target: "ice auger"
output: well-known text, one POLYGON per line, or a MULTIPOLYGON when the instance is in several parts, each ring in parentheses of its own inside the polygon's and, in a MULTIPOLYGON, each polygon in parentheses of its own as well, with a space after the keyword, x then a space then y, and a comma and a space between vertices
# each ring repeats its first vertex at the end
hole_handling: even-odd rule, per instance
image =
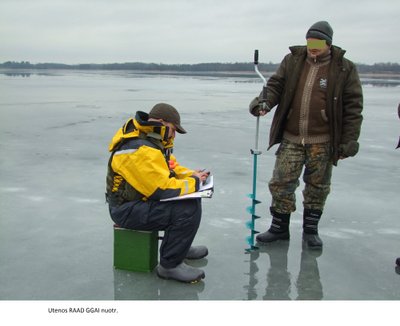
MULTIPOLYGON (((246 251, 258 250, 258 247, 254 245, 254 235, 258 233, 255 229, 255 220, 259 218, 256 214, 256 205, 262 202, 256 199, 256 193, 257 171, 257 160, 258 156, 262 153, 258 148, 259 132, 259 124, 260 116, 257 116, 256 124, 255 147, 256 148, 249 150, 253 156, 253 176, 252 193, 247 195, 252 201, 252 206, 247 207, 247 211, 251 216, 251 220, 247 221, 246 224, 247 228, 250 229, 250 235, 246 239, 249 247, 246 251)), ((266 86, 267 82, 263 75, 260 72, 258 68, 258 50, 255 50, 254 54, 254 58, 255 72, 259 75, 263 82, 263 90, 262 95, 264 100, 266 97, 266 86)), ((262 105, 265 105, 264 101, 262 105)))

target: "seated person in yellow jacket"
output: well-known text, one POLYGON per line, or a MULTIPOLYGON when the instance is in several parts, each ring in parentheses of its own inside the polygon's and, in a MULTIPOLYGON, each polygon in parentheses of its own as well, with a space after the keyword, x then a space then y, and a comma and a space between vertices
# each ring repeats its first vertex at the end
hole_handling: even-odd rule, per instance
POLYGON ((180 122, 180 116, 177 110, 169 104, 159 103, 153 107, 149 113, 138 111, 135 117, 128 120, 115 134, 109 147, 111 154, 108 166, 107 183, 107 199, 112 220, 118 225, 124 228, 149 231, 154 230, 164 230, 164 235, 160 248, 160 263, 157 269, 158 277, 185 282, 196 282, 205 277, 204 271, 190 266, 184 263, 184 259, 199 259, 205 257, 208 253, 208 249, 204 246, 191 247, 201 221, 201 199, 190 199, 174 201, 161 201, 159 200, 195 192, 199 189, 200 183, 207 178, 208 172, 194 171, 179 165, 172 153, 173 142, 175 137, 175 131, 182 134, 186 133, 180 122))

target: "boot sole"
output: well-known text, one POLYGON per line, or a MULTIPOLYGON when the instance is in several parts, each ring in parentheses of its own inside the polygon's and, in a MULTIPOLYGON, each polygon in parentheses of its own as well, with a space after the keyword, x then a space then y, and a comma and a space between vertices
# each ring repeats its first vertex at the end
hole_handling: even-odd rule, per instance
POLYGON ((204 273, 197 278, 198 279, 190 280, 181 280, 171 277, 160 275, 157 270, 157 276, 160 278, 167 280, 173 280, 184 283, 193 284, 200 282, 201 280, 205 278, 205 274, 204 273))
POLYGON ((283 239, 278 239, 270 241, 263 241, 257 240, 257 243, 261 245, 264 245, 277 242, 282 241, 288 241, 291 239, 289 238, 281 238, 283 239))
POLYGON ((290 235, 286 235, 288 236, 279 237, 274 239, 263 241, 256 238, 256 241, 261 244, 265 244, 274 242, 279 241, 281 240, 286 241, 290 240, 290 235))

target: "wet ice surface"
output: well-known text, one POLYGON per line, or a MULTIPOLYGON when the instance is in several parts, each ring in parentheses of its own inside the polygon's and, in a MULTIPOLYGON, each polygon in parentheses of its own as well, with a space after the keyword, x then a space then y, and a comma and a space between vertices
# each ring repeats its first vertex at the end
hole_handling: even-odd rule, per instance
MULTIPOLYGON (((400 275, 396 274, 394 261, 400 254, 400 230, 398 197, 400 180, 399 150, 395 150, 400 130, 400 121, 397 117, 399 87, 364 87, 365 100, 364 121, 361 138, 361 151, 357 157, 343 161, 334 169, 332 189, 320 226, 324 249, 321 255, 303 249, 301 240, 302 186, 297 191, 298 208, 292 217, 290 242, 272 244, 250 254, 245 254, 247 231, 245 223, 251 216, 245 211, 250 202, 246 195, 252 190, 252 157, 249 150, 254 146, 255 119, 248 114, 247 105, 262 87, 256 79, 197 77, 149 76, 126 73, 73 72, 55 72, 45 75, 34 74, 27 77, 0 75, 0 299, 81 300, 146 299, 215 300, 311 299, 315 300, 400 299, 400 275), (181 164, 195 168, 207 168, 213 172, 216 186, 214 198, 203 201, 203 220, 194 244, 206 244, 211 252, 207 258, 191 264, 205 269, 206 279, 194 286, 160 279, 154 273, 136 273, 112 269, 112 224, 104 200, 105 175, 108 158, 107 146, 115 131, 137 110, 147 111, 156 103, 162 101, 173 104, 180 110, 184 127, 190 132, 186 135, 177 135, 175 152, 181 164)), ((264 231, 271 221, 267 211, 271 200, 266 185, 272 173, 275 149, 265 150, 271 115, 261 120, 260 138, 263 154, 259 157, 257 191, 261 204, 257 206, 257 213, 263 217, 255 223, 258 230, 264 231)))

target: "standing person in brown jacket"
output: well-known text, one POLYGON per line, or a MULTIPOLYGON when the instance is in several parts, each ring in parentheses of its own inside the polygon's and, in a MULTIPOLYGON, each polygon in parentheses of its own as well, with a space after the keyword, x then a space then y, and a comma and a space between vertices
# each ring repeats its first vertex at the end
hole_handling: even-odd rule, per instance
POLYGON ((250 112, 255 116, 266 114, 277 105, 271 126, 269 148, 275 144, 281 143, 276 153, 276 160, 272 178, 269 183, 272 200, 270 211, 272 215, 271 228, 255 237, 259 243, 266 243, 278 240, 286 240, 290 238, 289 230, 290 214, 296 210, 295 200, 295 191, 299 184, 299 179, 304 168, 303 178, 305 185, 303 192, 304 201, 303 228, 303 239, 311 249, 322 249, 323 242, 318 235, 318 226, 330 188, 332 168, 340 160, 357 154, 359 146, 358 141, 362 120, 363 98, 361 85, 355 65, 344 57, 345 50, 332 45, 333 30, 327 21, 319 21, 312 25, 306 34, 307 46, 298 46, 290 47, 291 53, 285 56, 276 73, 272 75, 268 81, 266 98, 262 98, 262 93, 250 103, 250 112))

